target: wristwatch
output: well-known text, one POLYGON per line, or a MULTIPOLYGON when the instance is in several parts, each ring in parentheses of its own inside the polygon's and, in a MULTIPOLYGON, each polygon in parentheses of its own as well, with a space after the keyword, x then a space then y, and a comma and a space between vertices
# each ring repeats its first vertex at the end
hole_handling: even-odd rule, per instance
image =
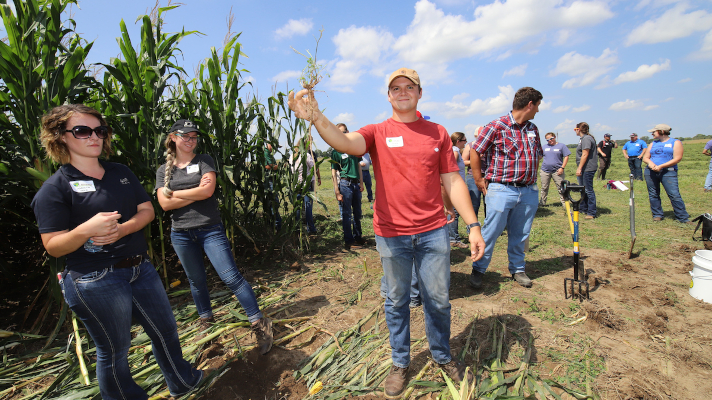
POLYGON ((481 223, 479 222, 473 222, 475 223, 468 224, 467 227, 468 230, 475 227, 481 227, 481 223))

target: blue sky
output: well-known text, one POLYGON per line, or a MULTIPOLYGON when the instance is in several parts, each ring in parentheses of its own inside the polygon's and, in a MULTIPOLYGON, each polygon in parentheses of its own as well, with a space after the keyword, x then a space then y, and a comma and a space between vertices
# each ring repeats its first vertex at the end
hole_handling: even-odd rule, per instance
MULTIPOLYGON (((231 8, 235 16, 233 31, 242 33, 243 67, 250 71, 243 78, 250 80, 263 100, 276 88, 281 91, 298 86, 298 78, 306 60, 291 50, 313 51, 318 30, 325 29, 317 56, 331 74, 318 85, 320 107, 333 122, 345 122, 351 130, 389 118, 392 112, 386 97, 386 79, 391 72, 403 66, 417 69, 424 89, 419 109, 449 131, 464 131, 470 141, 475 128, 509 112, 514 92, 522 86, 532 86, 544 93, 544 101, 534 121, 542 132, 559 132, 561 143, 577 143, 572 127, 578 122, 588 122, 597 141, 610 132, 614 139, 626 139, 632 131, 642 136, 658 122, 672 126, 672 136, 685 137, 710 133, 712 112, 712 1, 657 0, 623 1, 512 0, 486 1, 437 0, 401 1, 262 1, 184 0, 180 7, 165 14, 165 31, 196 30, 205 34, 188 37, 179 44, 185 55, 181 62, 189 73, 209 54, 211 45, 220 48, 227 30, 226 18, 231 8)), ((119 22, 122 17, 130 28, 136 45, 140 39, 136 17, 145 14, 154 3, 143 1, 93 1, 82 1, 73 13, 82 37, 96 42, 88 58, 93 62, 106 62, 120 53, 115 39, 119 34, 119 22)), ((319 149, 328 147, 318 140, 319 149)))

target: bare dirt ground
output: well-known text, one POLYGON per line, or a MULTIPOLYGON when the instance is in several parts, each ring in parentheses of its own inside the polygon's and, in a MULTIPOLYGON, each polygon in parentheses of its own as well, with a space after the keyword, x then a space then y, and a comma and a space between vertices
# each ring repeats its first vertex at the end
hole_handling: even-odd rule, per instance
MULTIPOLYGON (((532 337, 535 348, 531 360, 539 375, 581 389, 588 375, 592 390, 604 399, 707 399, 712 391, 712 348, 710 325, 712 306, 689 296, 691 259, 698 247, 676 245, 660 255, 645 249, 631 259, 624 253, 582 249, 583 258, 592 284, 591 300, 582 303, 563 299, 563 279, 572 275, 572 252, 568 249, 544 258, 528 260, 527 270, 535 285, 528 290, 510 281, 505 255, 496 252, 482 291, 472 291, 467 282, 470 266, 465 250, 453 250, 451 257, 452 351, 461 354, 470 330, 475 329, 470 348, 481 347, 481 351, 466 351, 466 363, 487 350, 489 329, 494 319, 506 322, 508 337, 504 357, 508 364, 518 365, 522 338, 532 337)), ((259 356, 253 349, 245 358, 234 362, 201 399, 302 399, 309 393, 304 381, 295 381, 293 373, 299 362, 312 353, 333 334, 352 326, 383 300, 379 297, 380 263, 374 246, 361 250, 304 260, 292 274, 300 278, 283 289, 301 289, 293 300, 296 305, 272 317, 312 316, 309 323, 327 332, 311 330, 274 348, 267 356, 259 356), (349 301, 359 288, 363 288, 361 300, 353 304, 349 301), (369 272, 364 273, 364 261, 369 272)), ((428 359, 427 345, 413 348, 410 379, 428 359)), ((425 336, 422 307, 412 311, 412 339, 425 336)), ((220 366, 227 357, 220 350, 203 356, 208 365, 220 366)), ((291 333, 290 327, 276 326, 276 338, 291 333)), ((382 392, 375 392, 363 398, 382 398, 382 392)), ((422 398, 435 397, 437 391, 422 398)))

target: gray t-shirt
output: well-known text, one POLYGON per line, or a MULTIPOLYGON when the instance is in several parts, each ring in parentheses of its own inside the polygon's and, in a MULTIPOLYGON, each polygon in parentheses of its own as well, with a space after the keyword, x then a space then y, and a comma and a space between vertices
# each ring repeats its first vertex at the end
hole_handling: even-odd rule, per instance
POLYGON ((598 161, 596 141, 592 136, 587 134, 582 136, 577 147, 576 156, 576 160, 577 166, 580 165, 582 151, 588 149, 589 151, 588 158, 585 164, 582 172, 596 171, 598 166, 598 161))
MULTIPOLYGON (((215 225, 221 222, 221 219, 215 192, 211 197, 204 200, 194 202, 186 206, 172 210, 172 229, 191 229, 208 226, 215 225)), ((168 185, 171 190, 181 190, 194 188, 199 186, 200 181, 204 174, 211 172, 216 172, 214 161, 209 155, 203 154, 197 154, 185 168, 178 168, 174 167, 172 177, 168 185)), ((156 175, 156 191, 164 187, 165 171, 166 164, 164 163, 158 169, 156 175)))
POLYGON ((542 146, 544 155, 541 170, 547 173, 555 173, 563 164, 563 158, 569 156, 571 153, 567 146, 562 143, 557 142, 554 146, 547 143, 542 146))

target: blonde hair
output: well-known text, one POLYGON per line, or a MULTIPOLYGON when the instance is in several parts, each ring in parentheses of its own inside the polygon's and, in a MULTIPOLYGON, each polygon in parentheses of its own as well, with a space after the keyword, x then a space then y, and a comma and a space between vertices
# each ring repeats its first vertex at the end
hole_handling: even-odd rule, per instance
POLYGON ((173 168, 176 156, 176 143, 172 140, 176 132, 172 132, 168 134, 164 144, 167 150, 166 161, 165 173, 164 180, 164 187, 167 188, 170 181, 172 177, 173 172, 173 168))
MULTIPOLYGON (((106 122, 101 113, 90 107, 80 104, 68 104, 55 107, 42 117, 41 124, 42 122, 40 137, 41 142, 48 156, 55 162, 62 164, 66 164, 71 162, 71 155, 63 137, 67 129, 67 122, 73 115, 78 114, 90 115, 98 119, 102 126, 108 126, 106 122)), ((112 128, 108 127, 108 136, 102 140, 102 155, 107 158, 112 154, 111 147, 111 141, 113 134, 112 128)))
POLYGON ((450 135, 453 146, 456 146, 458 141, 464 139, 465 139, 465 134, 461 132, 454 132, 451 136, 450 135))

